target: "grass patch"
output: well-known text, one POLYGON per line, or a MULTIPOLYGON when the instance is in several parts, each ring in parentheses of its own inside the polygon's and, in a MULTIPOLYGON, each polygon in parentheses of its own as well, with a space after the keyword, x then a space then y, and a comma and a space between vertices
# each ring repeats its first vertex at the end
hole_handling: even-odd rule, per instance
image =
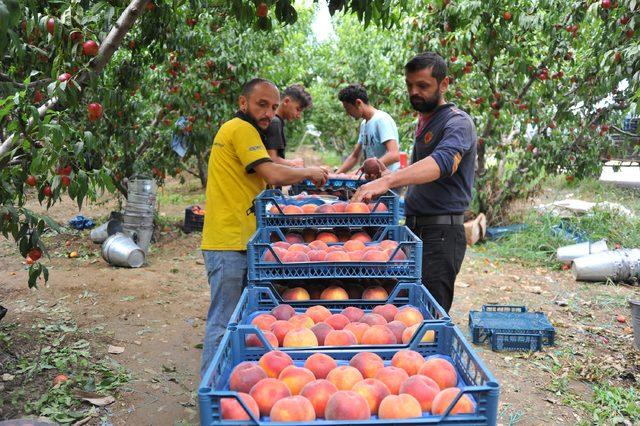
POLYGON ((11 323, 0 325, 0 362, 3 372, 13 376, 11 380, 4 383, 4 389, 0 394, 0 410, 5 418, 21 417, 25 414, 44 417, 61 424, 70 424, 97 414, 98 409, 76 396, 77 391, 91 392, 106 396, 116 394, 120 388, 131 380, 131 375, 125 368, 108 356, 100 357, 92 353, 92 349, 87 337, 89 333, 78 330, 77 326, 69 320, 61 321, 40 320, 29 328, 19 324, 11 323), (62 374, 69 379, 54 384, 54 378, 62 374))

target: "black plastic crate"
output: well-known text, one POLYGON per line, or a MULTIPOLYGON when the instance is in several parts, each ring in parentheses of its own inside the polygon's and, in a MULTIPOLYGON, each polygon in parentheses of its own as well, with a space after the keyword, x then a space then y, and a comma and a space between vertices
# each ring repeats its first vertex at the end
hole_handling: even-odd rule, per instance
POLYGON ((193 207, 200 207, 198 206, 190 206, 185 209, 185 214, 183 226, 183 230, 185 233, 198 232, 202 232, 203 227, 204 223, 204 215, 199 215, 193 212, 193 207))

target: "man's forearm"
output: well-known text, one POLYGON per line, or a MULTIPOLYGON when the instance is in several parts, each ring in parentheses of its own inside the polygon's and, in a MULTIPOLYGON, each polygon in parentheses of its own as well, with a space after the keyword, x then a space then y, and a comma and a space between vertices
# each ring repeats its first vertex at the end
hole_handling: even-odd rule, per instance
POLYGON ((382 156, 377 159, 387 167, 399 161, 399 153, 397 152, 387 152, 382 156))
POLYGON ((387 182, 389 188, 395 188, 403 186, 422 184, 432 182, 438 179, 441 175, 440 168, 433 158, 429 156, 405 168, 381 177, 387 182))

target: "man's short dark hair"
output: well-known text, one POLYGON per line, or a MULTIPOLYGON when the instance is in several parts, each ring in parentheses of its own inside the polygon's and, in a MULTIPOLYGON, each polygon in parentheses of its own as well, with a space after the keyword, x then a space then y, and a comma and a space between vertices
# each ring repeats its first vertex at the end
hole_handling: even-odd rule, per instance
POLYGON ((271 81, 267 79, 261 78, 254 78, 243 85, 241 95, 247 97, 252 93, 255 87, 259 84, 265 83, 270 85, 277 89, 277 86, 271 81))
POLYGON ((349 103, 355 106, 356 100, 360 99, 363 103, 368 104, 369 99, 368 98, 366 90, 362 85, 357 84, 353 84, 344 88, 339 92, 338 97, 340 101, 349 103))
POLYGON ((431 68, 431 74, 437 81, 439 83, 448 75, 448 69, 445 60, 438 54, 434 52, 425 52, 415 56, 405 64, 404 68, 406 73, 413 73, 427 68, 431 68))
POLYGON ((303 85, 299 84, 294 84, 285 88, 282 98, 287 97, 287 96, 294 101, 298 102, 303 110, 312 107, 312 98, 310 94, 303 85))

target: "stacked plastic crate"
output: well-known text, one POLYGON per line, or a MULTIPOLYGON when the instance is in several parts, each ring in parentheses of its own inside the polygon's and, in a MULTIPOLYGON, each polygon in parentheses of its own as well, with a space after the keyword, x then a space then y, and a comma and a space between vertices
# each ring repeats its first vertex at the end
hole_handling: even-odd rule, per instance
POLYGON ((408 228, 398 225, 398 197, 391 192, 368 205, 350 206, 321 190, 313 191, 307 186, 305 191, 286 196, 278 190, 266 190, 256 199, 255 208, 258 228, 248 245, 248 286, 243 293, 212 363, 206 371, 199 389, 201 424, 268 424, 288 420, 298 425, 317 424, 346 425, 357 419, 359 424, 496 424, 499 386, 459 331, 421 283, 422 242, 408 228), (425 388, 425 376, 437 382, 435 390, 425 388), (385 393, 375 398, 373 389, 381 383, 385 393), (334 388, 338 393, 323 396, 322 388, 334 388), (331 372, 321 370, 324 362, 331 363, 331 372), (366 401, 366 410, 356 408, 361 401, 366 401), (350 380, 361 382, 356 387, 350 380), (394 396, 400 393, 414 396, 394 396))

